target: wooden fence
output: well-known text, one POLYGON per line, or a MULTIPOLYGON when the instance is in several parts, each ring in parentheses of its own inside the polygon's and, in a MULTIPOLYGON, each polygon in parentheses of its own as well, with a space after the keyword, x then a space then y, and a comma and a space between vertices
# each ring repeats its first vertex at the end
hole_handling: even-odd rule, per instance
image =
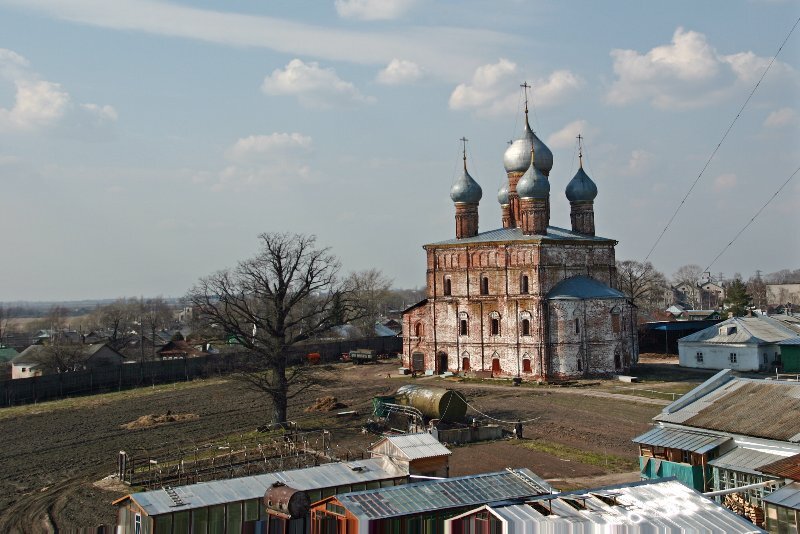
MULTIPOLYGON (((194 358, 138 362, 21 379, 0 381, 0 407, 32 403, 72 396, 85 395, 151 385, 191 380, 197 378, 226 374, 239 370, 246 361, 252 363, 245 353, 231 353, 222 355, 211 355, 194 358)), ((321 362, 331 363, 339 360, 342 353, 361 348, 374 350, 380 354, 398 353, 402 347, 402 339, 395 337, 376 337, 356 340, 346 340, 305 344, 291 349, 290 364, 302 363, 308 353, 319 353, 321 362)))

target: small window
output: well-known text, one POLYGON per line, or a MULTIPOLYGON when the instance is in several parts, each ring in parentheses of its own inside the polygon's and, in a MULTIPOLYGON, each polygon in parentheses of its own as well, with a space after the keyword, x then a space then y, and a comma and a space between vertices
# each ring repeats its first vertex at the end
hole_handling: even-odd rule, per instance
POLYGON ((621 368, 621 360, 620 353, 619 351, 615 351, 614 360, 615 369, 617 369, 621 368))
POLYGON ((575 322, 575 333, 578 334, 580 333, 580 325, 579 320, 577 317, 574 322, 575 322))
POLYGON ((424 328, 422 323, 417 323, 415 326, 415 336, 418 337, 422 337, 424 332, 424 328))
POLYGON ((737 363, 737 354, 735 353, 730 353, 729 358, 730 363, 737 363))
POLYGON ((466 319, 460 319, 459 335, 464 336, 468 335, 468 324, 466 319))
POLYGON ((583 360, 579 359, 577 361, 577 369, 578 371, 582 371, 582 361, 583 360))
POLYGON ((620 317, 619 313, 614 312, 611 314, 612 328, 612 332, 615 333, 619 333, 621 329, 620 321, 620 317))
POLYGON ((491 321, 491 335, 495 336, 500 335, 500 322, 499 318, 492 318, 491 321))
POLYGON ((451 281, 450 277, 445 277, 443 281, 443 293, 446 297, 451 295, 451 281))
POLYGON ((484 276, 481 278, 480 293, 482 295, 488 295, 489 293, 489 281, 488 277, 484 276))
POLYGON ((530 336, 530 320, 528 319, 523 319, 521 323, 521 335, 524 336, 530 336))
POLYGON ((520 293, 523 294, 528 294, 529 292, 529 279, 528 275, 522 275, 520 285, 520 293))
POLYGON ((696 355, 696 360, 698 363, 702 363, 704 361, 704 357, 702 352, 697 352, 696 355))

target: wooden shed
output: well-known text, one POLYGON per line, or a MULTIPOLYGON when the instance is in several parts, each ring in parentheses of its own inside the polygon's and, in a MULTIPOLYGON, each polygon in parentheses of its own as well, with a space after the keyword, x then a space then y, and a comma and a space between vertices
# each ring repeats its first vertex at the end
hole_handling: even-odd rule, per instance
POLYGON ((410 434, 384 437, 369 448, 371 457, 383 457, 391 459, 395 464, 399 464, 406 468, 409 475, 416 475, 440 477, 449 477, 449 457, 452 453, 432 435, 428 433, 410 434))

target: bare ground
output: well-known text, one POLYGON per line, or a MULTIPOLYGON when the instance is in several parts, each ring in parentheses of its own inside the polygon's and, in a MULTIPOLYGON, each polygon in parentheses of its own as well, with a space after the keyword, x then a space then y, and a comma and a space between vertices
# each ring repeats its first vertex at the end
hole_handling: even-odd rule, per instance
MULTIPOLYGON (((0 532, 45 532, 115 523, 115 510, 110 502, 124 493, 99 488, 92 484, 115 471, 117 451, 142 447, 151 449, 204 442, 215 436, 251 431, 267 422, 269 404, 262 394, 248 389, 241 381, 220 379, 133 393, 40 404, 36 409, 0 412, 0 435, 4 435, 7 446, 0 449, 0 532), (200 418, 142 429, 126 430, 119 426, 149 414, 162 414, 168 412, 197 414, 200 418)), ((537 419, 524 425, 525 440, 488 443, 455 448, 451 461, 451 476, 515 467, 528 467, 563 490, 637 478, 625 466, 633 465, 637 452, 630 439, 646 430, 663 403, 648 403, 649 399, 585 390, 565 388, 535 388, 419 380, 415 383, 429 383, 463 390, 471 406, 486 414, 505 421, 537 419)), ((371 411, 371 397, 391 393, 410 378, 387 378, 397 365, 391 361, 372 366, 337 366, 333 372, 334 382, 295 399, 290 407, 290 417, 298 419, 302 429, 331 428, 334 442, 343 450, 359 453, 378 437, 361 433, 360 426, 371 411), (336 419, 335 412, 306 414, 302 411, 321 396, 334 396, 350 410, 358 410, 363 416, 347 420, 336 419)))

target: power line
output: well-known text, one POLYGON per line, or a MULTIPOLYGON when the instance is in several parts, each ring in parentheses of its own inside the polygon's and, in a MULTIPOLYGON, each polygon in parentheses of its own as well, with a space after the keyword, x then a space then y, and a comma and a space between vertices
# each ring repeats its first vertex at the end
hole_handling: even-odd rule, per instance
POLYGON ((732 121, 724 133, 721 139, 712 152, 695 180, 675 210, 665 227, 661 232, 645 258, 643 262, 647 262, 662 238, 673 222, 675 218, 696 186, 735 124, 748 104, 785 45, 800 22, 800 16, 796 21, 767 66, 745 101, 732 121))
POLYGON ((741 229, 727 245, 720 251, 703 271, 704 272, 708 271, 722 255, 738 238, 755 220, 760 214, 778 195, 783 189, 800 171, 800 167, 798 167, 777 190, 761 207, 755 214, 741 229))

